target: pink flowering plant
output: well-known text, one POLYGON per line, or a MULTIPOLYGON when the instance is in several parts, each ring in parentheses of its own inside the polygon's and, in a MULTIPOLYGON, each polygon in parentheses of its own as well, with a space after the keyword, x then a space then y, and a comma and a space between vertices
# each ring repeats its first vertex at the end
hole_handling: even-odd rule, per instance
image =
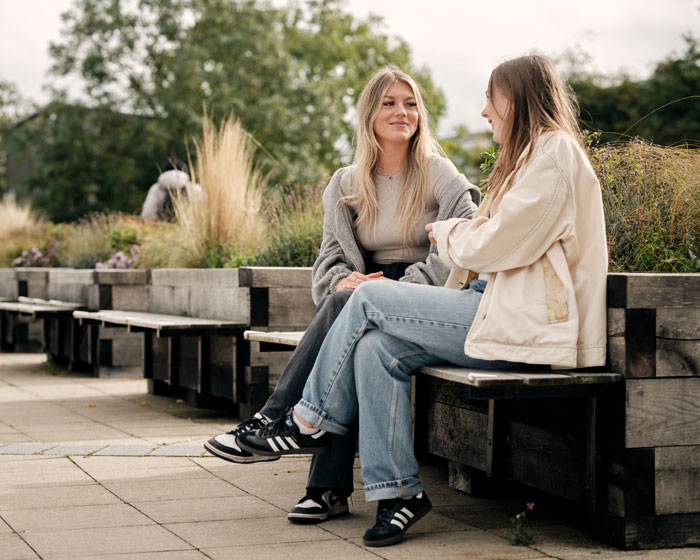
POLYGON ((137 245, 132 245, 127 252, 120 250, 114 253, 105 261, 96 263, 95 268, 98 269, 127 269, 132 267, 138 258, 140 247, 137 245))
POLYGON ((42 249, 33 246, 31 249, 23 250, 19 256, 12 260, 12 267, 48 267, 56 265, 58 258, 58 251, 60 244, 58 241, 54 241, 42 249))

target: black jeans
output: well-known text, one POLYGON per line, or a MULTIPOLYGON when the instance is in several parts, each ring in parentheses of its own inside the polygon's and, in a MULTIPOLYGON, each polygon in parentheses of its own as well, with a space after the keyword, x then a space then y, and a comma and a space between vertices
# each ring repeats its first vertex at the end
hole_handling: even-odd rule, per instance
MULTIPOLYGON (((301 398, 306 381, 309 376, 326 335, 352 294, 352 290, 341 290, 325 297, 318 305, 313 319, 292 355, 277 384, 261 411, 269 418, 276 419, 289 407, 295 405, 301 398)), ((344 436, 332 434, 330 447, 325 453, 313 456, 307 486, 309 488, 333 488, 349 496, 353 490, 353 469, 356 450, 358 429, 356 420, 344 436)), ((403 276, 405 270, 411 263, 398 262, 385 265, 370 264, 367 269, 372 272, 381 270, 385 277, 395 280, 403 276)))

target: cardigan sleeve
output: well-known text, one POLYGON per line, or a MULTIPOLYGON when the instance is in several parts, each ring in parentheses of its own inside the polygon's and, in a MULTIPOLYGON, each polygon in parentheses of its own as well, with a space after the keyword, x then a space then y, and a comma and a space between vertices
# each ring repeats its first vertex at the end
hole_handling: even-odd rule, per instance
POLYGON ((352 260, 344 249, 339 237, 339 228, 342 224, 346 230, 351 224, 347 223, 349 218, 346 208, 339 204, 341 197, 340 181, 344 169, 339 169, 333 176, 323 195, 324 219, 322 240, 319 254, 313 266, 312 273, 312 297, 316 305, 327 295, 333 292, 337 283, 343 278, 348 276, 358 268, 352 264, 352 260))

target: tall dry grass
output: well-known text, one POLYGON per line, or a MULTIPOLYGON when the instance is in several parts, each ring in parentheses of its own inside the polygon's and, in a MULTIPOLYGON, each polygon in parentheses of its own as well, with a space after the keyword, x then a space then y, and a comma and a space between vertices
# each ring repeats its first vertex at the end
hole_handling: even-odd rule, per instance
POLYGON ((45 221, 33 210, 29 204, 25 204, 17 203, 14 197, 5 196, 0 203, 0 240, 5 240, 14 235, 21 234, 30 234, 41 230, 45 226, 45 221))
POLYGON ((589 155, 601 183, 610 253, 610 270, 634 272, 693 272, 698 270, 700 251, 700 150, 659 146, 636 140, 622 144, 605 144, 591 148, 589 155))
POLYGON ((209 248, 225 246, 242 253, 258 249, 265 244, 266 221, 262 212, 262 193, 265 181, 253 164, 253 150, 244 129, 234 115, 230 115, 218 128, 208 117, 204 118, 202 138, 195 142, 196 154, 196 165, 191 181, 201 184, 203 196, 199 197, 189 190, 186 197, 174 197, 175 222, 157 227, 143 237, 140 261, 143 266, 203 266, 205 256, 209 248))
POLYGON ((22 250, 41 244, 46 230, 47 224, 45 220, 27 204, 17 203, 13 197, 5 196, 0 203, 0 267, 6 267, 10 266, 12 259, 18 255, 22 250))

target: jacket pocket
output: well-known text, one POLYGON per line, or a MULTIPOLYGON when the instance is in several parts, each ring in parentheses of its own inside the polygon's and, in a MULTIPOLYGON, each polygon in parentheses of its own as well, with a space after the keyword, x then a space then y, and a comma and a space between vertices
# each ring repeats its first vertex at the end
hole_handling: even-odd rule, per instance
POLYGON ((568 321, 569 315, 566 288, 554 269, 547 255, 543 255, 542 259, 547 309, 547 318, 549 324, 553 324, 568 321))

